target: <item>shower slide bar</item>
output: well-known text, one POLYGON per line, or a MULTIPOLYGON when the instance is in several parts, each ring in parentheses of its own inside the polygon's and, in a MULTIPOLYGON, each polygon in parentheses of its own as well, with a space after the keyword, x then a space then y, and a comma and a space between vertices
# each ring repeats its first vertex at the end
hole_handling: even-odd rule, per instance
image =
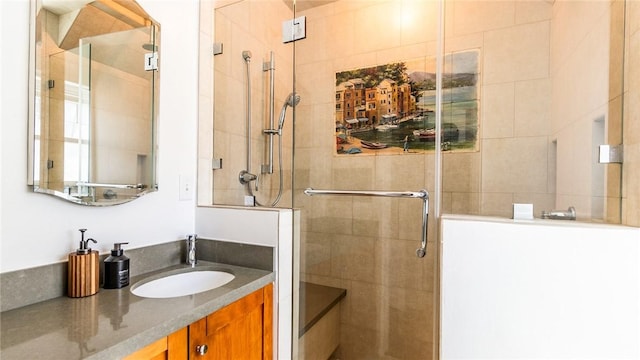
POLYGON ((268 163, 261 166, 261 174, 273 174, 273 153, 274 141, 273 136, 278 133, 275 129, 275 77, 275 65, 274 52, 271 50, 269 62, 263 62, 263 72, 269 71, 269 122, 270 128, 262 131, 264 134, 269 135, 268 156, 268 163))
POLYGON ((349 190, 316 190, 312 188, 308 188, 304 190, 304 194, 308 196, 321 195, 355 196, 393 197, 406 198, 419 198, 423 200, 422 221, 422 233, 421 246, 416 250, 416 254, 419 258, 423 258, 426 254, 427 250, 427 236, 428 220, 429 198, 428 190, 395 192, 396 191, 371 191, 349 190))

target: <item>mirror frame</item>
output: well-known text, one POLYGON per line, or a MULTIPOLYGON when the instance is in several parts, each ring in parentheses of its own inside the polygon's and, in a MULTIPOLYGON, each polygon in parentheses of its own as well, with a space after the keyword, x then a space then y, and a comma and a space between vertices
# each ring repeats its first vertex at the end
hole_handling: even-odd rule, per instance
MULTIPOLYGON (((31 0, 30 4, 29 17, 29 48, 28 105, 28 138, 27 161, 27 185, 31 187, 33 192, 51 195, 76 204, 94 206, 109 206, 127 203, 144 195, 158 190, 157 176, 158 140, 158 117, 160 73, 159 59, 160 37, 160 24, 148 15, 140 5, 134 0, 125 0, 136 5, 144 14, 144 21, 150 24, 144 27, 151 27, 154 48, 146 50, 155 52, 156 67, 153 71, 150 84, 150 103, 149 114, 151 126, 149 177, 145 184, 94 184, 90 182, 82 187, 92 188, 94 193, 100 188, 106 192, 112 189, 134 189, 136 193, 125 197, 117 197, 113 199, 101 199, 97 201, 89 196, 78 197, 58 190, 43 188, 36 183, 34 176, 36 171, 40 171, 43 162, 36 163, 35 156, 36 117, 38 113, 36 109, 36 87, 41 86, 42 80, 38 81, 37 76, 38 67, 42 61, 36 58, 36 50, 39 35, 38 31, 45 33, 45 29, 39 29, 40 25, 38 18, 40 11, 43 7, 43 0, 31 0)), ((86 0, 78 6, 78 10, 92 3, 101 1, 86 0)), ((103 0, 113 4, 113 0, 103 0)), ((125 11, 130 11, 124 7, 125 11)), ((116 3, 117 6, 123 7, 116 3)))

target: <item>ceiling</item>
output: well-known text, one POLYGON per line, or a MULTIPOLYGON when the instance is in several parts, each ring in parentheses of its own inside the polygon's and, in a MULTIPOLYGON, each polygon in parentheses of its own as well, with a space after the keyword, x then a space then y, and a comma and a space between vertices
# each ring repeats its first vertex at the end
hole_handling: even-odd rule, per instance
MULTIPOLYGON (((296 4, 296 11, 299 12, 307 10, 316 7, 328 4, 329 3, 337 1, 338 0, 295 0, 296 4)), ((283 0, 289 8, 293 10, 293 0, 283 0)))
POLYGON ((56 14, 61 15, 69 13, 77 10, 81 8, 85 5, 91 2, 93 0, 42 0, 43 7, 56 14))

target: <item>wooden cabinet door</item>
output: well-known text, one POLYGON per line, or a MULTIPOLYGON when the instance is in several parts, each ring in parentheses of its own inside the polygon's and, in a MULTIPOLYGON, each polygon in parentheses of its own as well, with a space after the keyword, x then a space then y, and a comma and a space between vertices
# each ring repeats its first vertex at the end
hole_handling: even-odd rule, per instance
POLYGON ((234 360, 238 359, 255 360, 271 360, 273 355, 273 336, 272 332, 273 320, 272 284, 256 291, 204 318, 189 326, 189 351, 190 359, 199 360, 213 359, 218 360, 234 360), (206 345, 206 352, 202 349, 206 345))
POLYGON ((187 350, 188 338, 188 328, 186 327, 180 330, 147 346, 124 358, 123 360, 183 360, 187 359, 188 349, 187 350))

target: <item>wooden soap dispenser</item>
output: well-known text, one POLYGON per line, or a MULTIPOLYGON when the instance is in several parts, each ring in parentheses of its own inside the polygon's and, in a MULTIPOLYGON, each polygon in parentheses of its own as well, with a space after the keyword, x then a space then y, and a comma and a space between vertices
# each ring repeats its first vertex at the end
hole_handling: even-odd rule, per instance
POLYGON ((92 238, 84 239, 86 229, 78 229, 81 233, 81 239, 79 247, 75 252, 69 254, 68 259, 68 296, 74 298, 84 297, 93 295, 97 293, 99 289, 99 255, 98 251, 94 251, 87 246, 89 241, 96 243, 98 242, 92 238))

